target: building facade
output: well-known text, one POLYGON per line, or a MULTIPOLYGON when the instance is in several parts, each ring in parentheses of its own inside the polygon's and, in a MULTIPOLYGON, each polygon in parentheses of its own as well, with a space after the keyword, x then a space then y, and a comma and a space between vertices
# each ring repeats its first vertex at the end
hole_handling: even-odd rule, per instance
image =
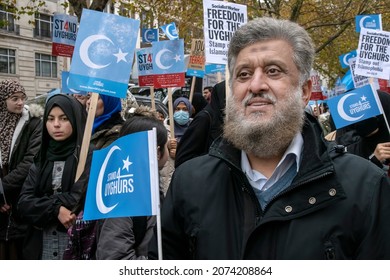
MULTIPOLYGON (((0 80, 9 78, 19 80, 26 90, 28 97, 34 97, 45 93, 55 88, 60 88, 61 84, 61 71, 68 68, 69 62, 68 58, 52 56, 52 28, 53 16, 55 12, 61 13, 65 12, 61 1, 51 1, 46 1, 46 5, 40 8, 38 13, 34 15, 21 15, 19 19, 4 6, 0 6, 0 19, 3 23, 0 29, 0 80)), ((27 6, 29 0, 21 0, 17 2, 18 8, 27 6)))

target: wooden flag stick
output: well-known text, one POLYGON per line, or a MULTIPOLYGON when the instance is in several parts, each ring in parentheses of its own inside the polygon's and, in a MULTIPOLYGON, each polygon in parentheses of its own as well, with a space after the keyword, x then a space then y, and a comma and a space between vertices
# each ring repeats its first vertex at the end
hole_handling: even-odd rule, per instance
POLYGON ((171 138, 174 139, 175 137, 174 129, 173 108, 173 101, 172 92, 172 88, 168 88, 168 102, 169 102, 168 106, 169 112, 169 120, 170 128, 171 138))
POLYGON ((191 104, 192 102, 193 97, 194 93, 194 90, 196 81, 196 77, 194 76, 193 75, 192 80, 190 93, 189 100, 191 104))
POLYGON ((155 97, 154 86, 151 86, 150 88, 151 104, 153 110, 156 110, 155 99, 155 97))
POLYGON ((75 181, 77 181, 80 177, 84 170, 90 142, 92 132, 92 128, 95 117, 96 110, 98 98, 100 96, 96 93, 92 93, 90 98, 91 98, 90 104, 88 112, 87 120, 84 132, 82 144, 80 153, 79 157, 79 161, 76 173, 75 181))

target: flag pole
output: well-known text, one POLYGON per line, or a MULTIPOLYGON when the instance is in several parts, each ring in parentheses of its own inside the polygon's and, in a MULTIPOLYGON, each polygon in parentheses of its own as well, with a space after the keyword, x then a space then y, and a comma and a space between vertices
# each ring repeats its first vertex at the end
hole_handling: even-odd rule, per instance
POLYGON ((80 177, 84 170, 85 165, 89 147, 92 132, 92 128, 95 117, 96 110, 98 98, 99 95, 96 93, 92 93, 90 98, 91 98, 90 104, 87 117, 87 120, 83 136, 82 144, 80 153, 79 157, 79 161, 76 174, 75 181, 77 181, 80 177))
POLYGON ((194 77, 193 75, 192 80, 190 94, 189 99, 190 103, 192 103, 193 95, 194 95, 194 91, 196 79, 195 75, 194 77))
POLYGON ((155 99, 155 97, 154 86, 150 86, 150 91, 151 101, 152 109, 155 110, 156 110, 155 99))
POLYGON ((169 107, 168 105, 169 113, 169 119, 170 129, 171 139, 174 139, 175 137, 174 127, 173 110, 173 101, 172 92, 172 88, 169 87, 168 90, 168 97, 169 107))
MULTIPOLYGON (((158 253, 158 258, 159 260, 163 260, 162 245, 162 239, 161 222, 161 204, 160 199, 158 199, 157 216, 156 215, 157 225, 157 235, 158 253)), ((159 191, 158 194, 159 196, 159 191)))

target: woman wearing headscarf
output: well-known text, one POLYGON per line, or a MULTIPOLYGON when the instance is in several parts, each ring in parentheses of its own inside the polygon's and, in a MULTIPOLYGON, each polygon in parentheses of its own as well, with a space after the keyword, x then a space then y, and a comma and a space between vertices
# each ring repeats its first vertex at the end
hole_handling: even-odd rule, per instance
POLYGON ((192 113, 191 118, 193 118, 202 110, 209 104, 201 92, 195 92, 193 96, 191 104, 192 104, 192 113))
MULTIPOLYGON (((95 259, 95 256, 97 241, 99 235, 101 222, 99 220, 91 221, 86 221, 83 219, 84 211, 84 206, 86 195, 86 190, 82 194, 79 202, 73 210, 73 212, 77 215, 74 224, 68 231, 69 237, 69 241, 62 257, 67 260, 71 259, 76 260, 86 260, 95 259)), ((94 149, 101 149, 108 146, 119 137, 119 134, 124 121, 121 115, 121 111, 122 107, 120 98, 104 95, 99 95, 96 107, 95 118, 92 129, 91 144, 94 145, 94 149)), ((87 110, 89 109, 91 98, 89 98, 86 104, 87 110)))
POLYGON ((175 162, 176 154, 176 150, 177 146, 185 132, 189 126, 192 120, 190 117, 192 110, 192 105, 187 97, 177 97, 173 103, 173 107, 174 115, 173 117, 174 121, 174 136, 172 136, 170 129, 170 125, 167 123, 165 123, 168 133, 168 144, 169 156, 168 160, 165 165, 160 171, 160 179, 163 191, 165 196, 168 189, 172 175, 174 171, 175 162))
MULTIPOLYGON (((104 95, 99 95, 99 96, 96 108, 95 118, 93 126, 92 131, 91 143, 95 145, 96 149, 100 149, 106 147, 118 138, 121 127, 124 122, 124 120, 121 115, 122 106, 120 98, 104 95)), ((91 98, 87 102, 87 111, 89 107, 91 98)))
POLYGON ((68 242, 68 236, 66 231, 73 223, 76 217, 72 210, 79 200, 88 179, 91 156, 90 152, 88 156, 84 171, 79 180, 75 182, 81 147, 86 120, 86 113, 82 106, 74 97, 63 94, 57 94, 49 98, 46 104, 43 120, 42 141, 40 150, 30 170, 21 192, 18 207, 22 217, 30 226, 24 245, 24 259, 61 259, 68 242))
POLYGON ((1 140, 0 145, 0 163, 1 169, 0 176, 4 191, 2 195, 0 191, 0 260, 11 259, 22 259, 22 244, 27 229, 27 225, 21 222, 19 214, 16 207, 19 195, 24 181, 33 162, 33 158, 39 150, 41 129, 42 125, 41 117, 43 109, 37 105, 28 107, 24 105, 27 98, 24 87, 18 81, 10 80, 3 80, 0 84, 0 136, 1 140))
POLYGON ((222 129, 224 118, 224 112, 226 101, 225 90, 226 92, 225 81, 222 81, 214 86, 211 96, 211 101, 192 121, 182 138, 177 148, 175 163, 175 169, 184 162, 192 158, 203 155, 208 153, 209 148, 214 140, 222 134, 222 129))

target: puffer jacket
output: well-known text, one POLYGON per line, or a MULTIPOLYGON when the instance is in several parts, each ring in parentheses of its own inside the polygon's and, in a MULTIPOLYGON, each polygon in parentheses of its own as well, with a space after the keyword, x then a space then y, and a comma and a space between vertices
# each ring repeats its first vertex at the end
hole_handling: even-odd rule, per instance
MULTIPOLYGON (((385 173, 367 160, 344 152, 343 147, 324 141, 321 135, 321 128, 313 118, 308 115, 302 133, 304 140, 302 159, 299 170, 290 186, 271 200, 263 211, 241 167, 241 152, 223 139, 216 140, 207 155, 189 160, 177 168, 162 207, 162 242, 164 259, 350 259, 390 259, 390 224, 388 220, 390 213, 390 183, 385 173)), ((157 248, 155 239, 148 257, 157 258, 157 248)))
POLYGON ((44 110, 38 105, 32 105, 28 110, 26 106, 22 112, 22 116, 15 130, 13 138, 15 139, 7 170, 2 170, 3 175, 2 180, 7 201, 12 207, 12 211, 5 213, 0 213, 0 240, 11 240, 23 237, 27 229, 27 225, 21 222, 19 213, 16 206, 23 183, 33 162, 33 159, 39 150, 41 140, 42 124, 41 118, 44 110))

